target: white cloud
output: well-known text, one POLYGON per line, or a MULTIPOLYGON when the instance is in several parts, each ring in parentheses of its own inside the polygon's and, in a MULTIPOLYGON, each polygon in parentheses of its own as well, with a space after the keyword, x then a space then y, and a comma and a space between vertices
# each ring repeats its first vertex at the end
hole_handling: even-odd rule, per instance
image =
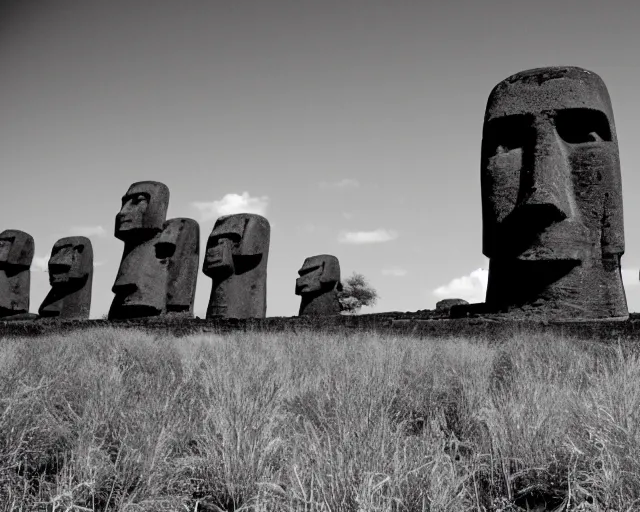
POLYGON ((210 202, 191 202, 192 206, 200 213, 201 221, 214 220, 221 216, 239 213, 252 213, 265 215, 269 200, 268 196, 252 197, 245 190, 241 195, 233 193, 226 194, 222 199, 210 202))
POLYGON ((338 242, 348 244, 353 244, 357 245, 361 244, 382 243, 396 239, 398 235, 395 231, 383 229, 378 229, 373 231, 368 231, 348 232, 344 231, 339 234, 338 242))
POLYGON ((334 182, 326 182, 324 181, 319 183, 320 188, 335 188, 339 189, 354 188, 359 188, 360 184, 358 180, 347 178, 334 182))
POLYGON ((48 262, 50 258, 50 254, 46 254, 48 255, 42 257, 38 256, 34 256, 32 261, 31 270, 42 272, 48 272, 48 262))
POLYGON ((103 260, 99 261, 95 261, 93 265, 95 267, 99 267, 104 265, 105 263, 106 265, 106 261, 102 261, 103 260))
POLYGON ((488 277, 488 270, 480 268, 473 271, 468 275, 456 278, 452 280, 447 284, 434 289, 433 294, 440 299, 449 298, 460 298, 466 300, 471 303, 482 302, 485 300, 488 277))
POLYGON ((403 277, 407 275, 407 270, 403 268, 395 266, 396 267, 391 267, 382 269, 382 274, 386 276, 401 277, 403 277))
POLYGON ((74 236, 83 236, 87 237, 94 236, 103 237, 107 235, 106 230, 101 226, 74 226, 70 228, 69 233, 74 236))

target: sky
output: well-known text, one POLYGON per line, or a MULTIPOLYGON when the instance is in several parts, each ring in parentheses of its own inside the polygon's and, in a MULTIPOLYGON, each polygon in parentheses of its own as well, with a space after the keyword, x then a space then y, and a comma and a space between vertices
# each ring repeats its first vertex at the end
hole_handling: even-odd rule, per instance
MULTIPOLYGON (((62 236, 85 235, 92 240, 95 262, 91 316, 96 319, 107 313, 124 244, 112 235, 122 196, 132 182, 155 179, 171 189, 168 217, 192 217, 200 223, 203 247, 218 215, 243 211, 264 214, 272 225, 268 270, 268 316, 296 316, 301 298, 294 295, 296 274, 306 257, 326 253, 339 257, 343 278, 355 272, 365 275, 381 298, 368 312, 431 310, 441 298, 457 297, 476 302, 484 300, 488 266, 481 247, 480 146, 484 109, 492 86, 515 72, 541 66, 574 65, 596 72, 606 81, 612 99, 620 149, 625 217, 626 252, 621 263, 630 311, 640 311, 640 232, 635 221, 640 215, 640 155, 636 148, 640 111, 640 3, 634 0, 528 1, 503 0, 430 2, 419 0, 4 0, 0 5, 0 175, 2 179, 0 229, 20 229, 34 236, 36 249, 31 278, 31 311, 36 312, 49 289, 46 265, 51 247, 62 236)), ((204 316, 211 287, 210 279, 199 273, 194 313, 204 316)))

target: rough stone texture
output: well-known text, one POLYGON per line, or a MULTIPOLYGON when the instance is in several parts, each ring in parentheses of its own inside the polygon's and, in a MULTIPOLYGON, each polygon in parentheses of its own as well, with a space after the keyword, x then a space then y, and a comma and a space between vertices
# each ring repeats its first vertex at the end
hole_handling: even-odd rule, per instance
POLYGON ((440 315, 449 315, 450 311, 453 306, 465 306, 469 304, 468 301, 462 299, 456 298, 449 299, 445 299, 441 300, 436 303, 436 312, 440 315))
POLYGON ((169 188, 162 183, 151 181, 133 183, 122 199, 122 207, 115 220, 115 237, 125 242, 124 252, 115 282, 112 290, 115 295, 108 315, 109 319, 119 319, 160 315, 166 311, 166 292, 167 288, 169 259, 157 253, 157 244, 164 226, 169 199, 169 188))
POLYGON ((424 339, 461 337, 478 340, 491 344, 512 343, 514 336, 528 338, 538 335, 549 335, 574 338, 588 345, 590 351, 610 344, 613 350, 619 350, 621 345, 632 352, 636 350, 640 339, 640 315, 632 313, 627 321, 548 322, 515 320, 511 318, 498 321, 481 318, 447 319, 435 319, 423 318, 423 312, 391 312, 362 315, 308 316, 237 319, 230 318, 202 319, 188 319, 166 315, 162 316, 113 321, 101 320, 64 321, 56 320, 45 322, 19 321, 0 319, 0 338, 15 337, 57 335, 99 327, 124 329, 128 328, 166 335, 182 336, 198 334, 220 334, 236 332, 284 332, 290 335, 308 332, 347 335, 358 331, 388 333, 395 335, 407 335, 424 339))
POLYGON ((48 264, 49 276, 49 281, 52 288, 40 307, 38 313, 43 317, 53 317, 63 319, 88 319, 90 312, 93 270, 93 251, 91 242, 88 238, 81 236, 61 238, 53 246, 48 264))
POLYGON ((199 225, 195 220, 187 218, 177 218, 166 221, 157 245, 158 256, 168 258, 168 277, 166 293, 166 314, 181 315, 192 317, 195 293, 199 267, 199 243, 200 232, 199 225))
POLYGON ((483 222, 483 252, 490 260, 485 311, 532 318, 562 320, 627 319, 628 313, 620 269, 620 259, 624 251, 621 178, 616 134, 610 98, 604 83, 596 73, 573 67, 552 67, 520 72, 499 83, 489 96, 484 119, 481 162, 481 175, 483 222))
POLYGON ((5 230, 0 235, 0 318, 18 315, 28 315, 30 292, 30 268, 34 254, 34 241, 32 236, 22 231, 16 230, 5 230))
POLYGON ((319 316, 340 314, 341 309, 337 293, 343 289, 340 280, 340 267, 338 258, 331 255, 318 255, 306 258, 298 273, 300 277, 296 281, 295 294, 301 296, 299 315, 312 315, 319 316))
POLYGON ((204 274, 212 278, 212 289, 206 315, 207 318, 219 317, 228 318, 264 318, 266 314, 266 285, 267 265, 270 237, 270 225, 266 218, 256 214, 242 213, 221 217, 217 220, 208 239, 203 269, 204 274))

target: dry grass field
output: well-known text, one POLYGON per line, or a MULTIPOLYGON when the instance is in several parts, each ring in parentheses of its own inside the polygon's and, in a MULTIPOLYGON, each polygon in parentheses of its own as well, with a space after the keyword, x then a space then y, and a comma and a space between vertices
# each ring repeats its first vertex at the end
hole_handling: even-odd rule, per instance
POLYGON ((106 328, 73 332, 65 336, 0 340, 0 502, 4 511, 327 511, 337 512, 398 511, 640 511, 640 356, 628 348, 528 334, 489 343, 462 339, 434 340, 359 332, 334 335, 315 333, 242 333, 221 336, 157 337, 141 331, 106 328))

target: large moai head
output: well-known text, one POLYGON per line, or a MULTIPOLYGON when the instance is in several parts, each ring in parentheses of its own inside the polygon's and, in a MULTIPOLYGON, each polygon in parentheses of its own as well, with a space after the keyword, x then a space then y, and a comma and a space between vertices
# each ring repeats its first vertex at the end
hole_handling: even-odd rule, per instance
POLYGON ((165 221, 169 202, 169 189, 165 184, 153 181, 141 181, 131 185, 122 199, 122 206, 120 212, 116 215, 115 226, 115 237, 126 242, 150 238, 163 229, 163 225, 165 221))
POLYGON ((199 225, 195 220, 187 218, 175 218, 167 221, 157 243, 157 253, 159 257, 168 259, 168 276, 166 294, 166 309, 168 314, 183 314, 189 316, 193 316, 193 308, 199 265, 199 225))
POLYGON ((617 140, 610 98, 604 83, 595 73, 577 67, 550 67, 520 72, 500 82, 490 94, 485 112, 481 157, 481 176, 483 223, 483 252, 490 260, 487 306, 500 311, 521 310, 527 315, 561 319, 626 318, 628 314, 620 272, 620 258, 624 251, 621 179, 617 140))
POLYGON ((340 313, 340 304, 338 298, 338 292, 342 290, 339 260, 334 256, 325 254, 306 258, 301 268, 298 272, 299 276, 296 281, 295 294, 302 296, 299 315, 331 315, 340 313))
POLYGON ((29 309, 30 281, 30 268, 34 254, 34 241, 32 236, 22 231, 16 230, 5 230, 0 235, 0 317, 5 317, 27 313, 29 309))
POLYGON ((60 238, 53 246, 48 264, 49 276, 49 281, 52 288, 39 309, 39 314, 44 317, 55 317, 65 319, 88 319, 90 311, 93 270, 93 251, 91 242, 88 238, 81 236, 60 238))
POLYGON ((169 189, 165 184, 153 181, 143 181, 132 184, 123 198, 121 210, 116 216, 115 229, 115 236, 125 242, 124 252, 115 282, 112 290, 115 295, 109 314, 109 319, 121 319, 160 315, 166 311, 166 292, 168 277, 167 269, 169 260, 157 251, 156 244, 165 222, 169 199, 169 189))
POLYGON ((270 237, 270 225, 266 218, 256 214, 242 213, 221 217, 217 220, 208 239, 203 268, 203 273, 213 279, 212 292, 206 317, 217 316, 239 318, 264 317, 266 313, 266 274, 270 237))

